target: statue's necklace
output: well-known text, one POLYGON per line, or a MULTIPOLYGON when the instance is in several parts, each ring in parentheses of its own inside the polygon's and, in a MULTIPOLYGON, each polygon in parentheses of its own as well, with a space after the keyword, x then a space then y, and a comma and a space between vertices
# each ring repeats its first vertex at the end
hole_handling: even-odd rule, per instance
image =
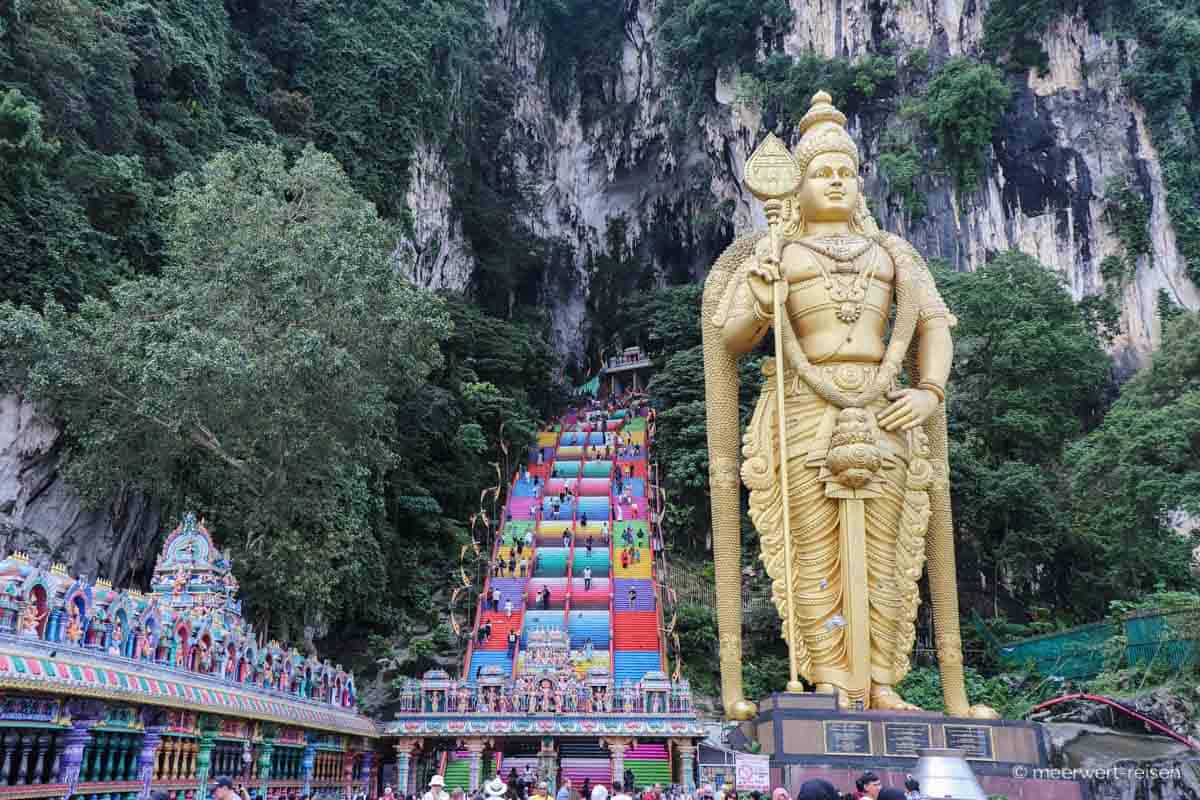
POLYGON ((867 251, 872 244, 871 240, 861 236, 846 234, 832 234, 820 236, 806 237, 801 240, 804 244, 813 250, 824 255, 837 262, 852 262, 867 251))
MULTIPOLYGON (((847 281, 830 272, 821 259, 816 259, 825 286, 832 301, 839 304, 836 314, 839 320, 848 325, 856 323, 861 316, 863 306, 874 279, 878 263, 878 257, 872 259, 866 270, 855 270, 853 277, 847 281)), ((871 240, 862 237, 842 235, 806 238, 800 241, 816 252, 840 263, 852 262, 865 253, 872 244, 871 240)))

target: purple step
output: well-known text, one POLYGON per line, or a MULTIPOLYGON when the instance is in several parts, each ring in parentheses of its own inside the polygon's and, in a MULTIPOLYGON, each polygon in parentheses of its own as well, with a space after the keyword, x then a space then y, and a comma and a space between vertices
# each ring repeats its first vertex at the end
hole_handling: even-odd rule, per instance
POLYGON ((656 610, 656 604, 652 581, 648 579, 615 579, 613 602, 615 611, 652 611, 656 610), (629 592, 630 588, 636 589, 637 595, 635 603, 631 605, 629 601, 629 592))
POLYGON ((528 581, 524 579, 502 578, 491 578, 489 589, 499 588, 501 591, 500 610, 503 611, 506 599, 512 601, 514 609, 518 610, 522 608, 524 595, 528 581))

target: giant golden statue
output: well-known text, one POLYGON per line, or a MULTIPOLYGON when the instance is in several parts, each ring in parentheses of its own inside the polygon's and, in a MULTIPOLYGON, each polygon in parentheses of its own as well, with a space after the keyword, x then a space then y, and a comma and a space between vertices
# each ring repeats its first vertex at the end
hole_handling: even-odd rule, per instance
POLYGON ((744 457, 740 474, 750 491, 750 516, 760 534, 761 552, 790 651, 790 691, 802 691, 801 676, 819 692, 837 692, 843 708, 912 710, 893 688, 908 672, 919 602, 918 580, 927 561, 946 711, 957 716, 995 717, 987 706, 968 706, 963 676, 948 477, 944 391, 951 367, 953 322, 921 257, 904 239, 879 231, 862 196, 859 152, 830 96, 821 91, 800 123, 801 140, 791 153, 771 134, 746 163, 746 184, 762 201, 771 230, 740 236, 716 261, 705 284, 702 316, 723 703, 730 718, 746 719, 756 710, 742 692, 741 653, 738 360, 775 327, 775 358, 764 362, 762 392, 740 446, 744 457))

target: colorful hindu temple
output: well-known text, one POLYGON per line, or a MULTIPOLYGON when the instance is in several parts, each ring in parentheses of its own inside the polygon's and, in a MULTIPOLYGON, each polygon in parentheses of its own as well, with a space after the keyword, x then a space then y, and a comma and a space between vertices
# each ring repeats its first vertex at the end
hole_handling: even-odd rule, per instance
POLYGON ((695 744, 704 734, 693 708, 688 684, 676 674, 669 677, 660 575, 663 564, 660 499, 652 490, 653 464, 649 451, 654 415, 642 397, 619 404, 594 402, 565 414, 560 423, 540 433, 527 463, 513 480, 481 597, 465 669, 457 678, 435 670, 401 689, 401 712, 380 731, 397 754, 395 773, 384 775, 403 791, 416 791, 434 771, 443 772, 447 787, 474 788, 490 777, 535 774, 552 787, 569 777, 576 787, 583 783, 693 784, 695 744))
POLYGON ((163 789, 175 800, 203 799, 214 776, 229 775, 263 799, 342 797, 362 790, 373 794, 375 724, 357 712, 354 677, 341 668, 273 642, 263 644, 243 617, 229 558, 216 548, 204 524, 189 513, 167 539, 153 573, 150 592, 117 591, 103 578, 71 577, 62 564, 42 570, 20 552, 0 561, 0 796, 7 798, 73 797, 88 800, 130 800, 163 789))
POLYGON ((704 736, 685 680, 669 673, 659 574, 664 566, 660 498, 655 496, 649 447, 654 415, 642 396, 618 404, 590 402, 542 432, 513 481, 494 542, 464 667, 456 676, 437 669, 401 685, 395 718, 379 725, 358 712, 355 679, 348 671, 259 635, 244 619, 230 559, 215 546, 205 523, 189 513, 166 539, 147 592, 114 589, 103 577, 70 576, 64 565, 38 566, 20 552, 0 561, 0 798, 78 798, 82 800, 145 800, 152 790, 166 790, 172 800, 203 800, 218 775, 232 776, 260 800, 376 796, 386 783, 412 793, 435 771, 444 774, 447 787, 478 788, 491 774, 537 776, 555 786, 563 779, 692 785, 696 741, 704 736))

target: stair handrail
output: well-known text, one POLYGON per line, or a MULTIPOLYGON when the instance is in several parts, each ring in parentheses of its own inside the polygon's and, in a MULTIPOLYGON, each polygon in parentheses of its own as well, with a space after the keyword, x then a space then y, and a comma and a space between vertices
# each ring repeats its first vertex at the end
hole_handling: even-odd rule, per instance
POLYGON ((460 671, 460 679, 470 681, 470 666, 478 634, 478 630, 483 618, 485 598, 490 598, 492 571, 504 538, 504 529, 511 501, 514 496, 515 485, 518 481, 515 477, 510 485, 507 497, 501 512, 501 518, 497 522, 497 534, 492 543, 491 553, 486 565, 483 592, 477 600, 477 611, 469 640, 463 667, 460 671))
POLYGON ((1103 704, 1120 711, 1169 737, 1186 745, 1191 749, 1200 750, 1200 742, 1177 732, 1160 722, 1142 714, 1110 698, 1086 693, 1073 693, 1050 699, 1035 706, 1028 711, 1025 716, 1035 713, 1061 703, 1079 699, 1103 704))
POLYGON ((609 506, 607 522, 609 531, 610 587, 609 597, 610 609, 609 673, 614 696, 609 698, 611 708, 616 709, 617 694, 615 664, 615 634, 616 630, 615 607, 615 534, 613 480, 612 470, 619 468, 618 451, 615 446, 610 461, 610 471, 607 477, 607 488, 609 499, 609 506))

